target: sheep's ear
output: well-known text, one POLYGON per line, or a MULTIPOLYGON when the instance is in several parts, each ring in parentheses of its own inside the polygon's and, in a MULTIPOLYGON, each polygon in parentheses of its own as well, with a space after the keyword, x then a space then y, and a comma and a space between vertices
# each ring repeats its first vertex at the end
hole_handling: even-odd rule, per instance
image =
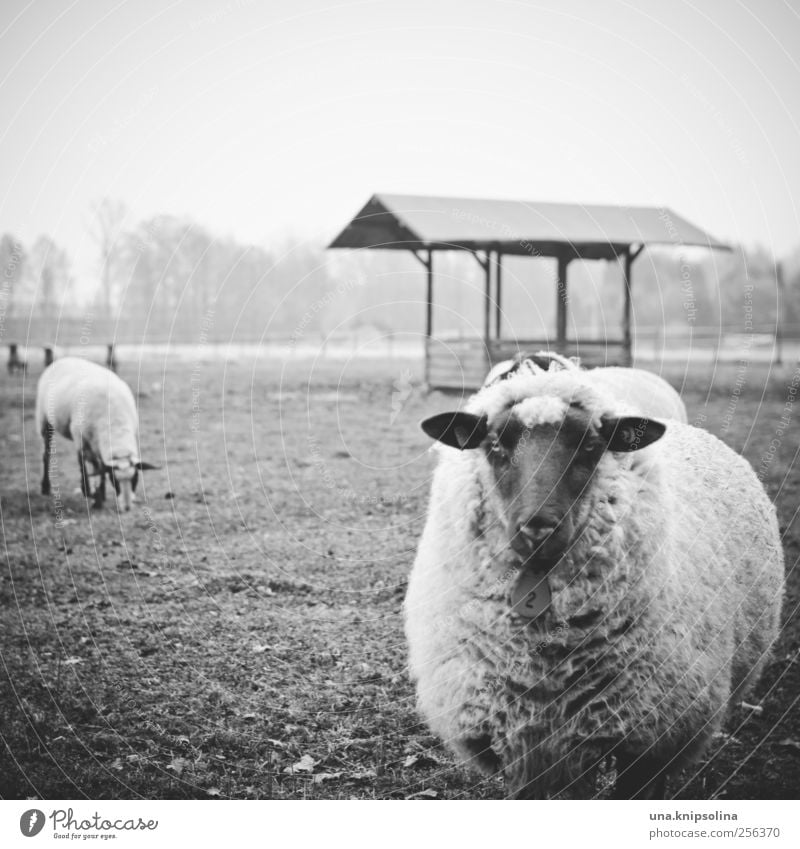
POLYGON ((607 443, 608 451, 623 452, 635 451, 646 447, 660 439, 666 431, 666 426, 657 420, 634 416, 615 418, 604 418, 602 423, 601 434, 607 443))
POLYGON ((555 359, 548 354, 540 351, 539 353, 533 354, 526 358, 530 359, 536 366, 544 371, 548 371, 552 363, 558 363, 555 359))
POLYGON ((147 462, 138 461, 134 465, 136 469, 141 471, 150 470, 157 470, 161 468, 160 466, 151 464, 147 462))
POLYGON ((523 354, 523 358, 531 361, 540 369, 547 372, 554 363, 556 369, 563 369, 563 364, 549 351, 543 350, 532 354, 523 354))
POLYGON ((428 436, 449 446, 462 450, 473 449, 478 447, 486 436, 488 431, 487 417, 462 412, 446 412, 431 417, 422 421, 420 426, 428 436))

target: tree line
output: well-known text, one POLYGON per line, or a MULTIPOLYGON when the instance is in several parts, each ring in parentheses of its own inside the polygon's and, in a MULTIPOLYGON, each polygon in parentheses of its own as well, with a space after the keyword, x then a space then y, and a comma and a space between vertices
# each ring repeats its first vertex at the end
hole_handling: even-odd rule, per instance
MULTIPOLYGON (((51 319, 87 315, 114 321, 128 341, 195 341, 202 335, 224 341, 251 341, 278 336, 297 338, 372 327, 383 333, 419 333, 423 326, 425 284, 421 266, 403 251, 328 252, 320 241, 285 240, 271 245, 245 244, 231 237, 221 237, 185 217, 162 215, 131 223, 123 204, 105 199, 92 208, 91 234, 98 258, 94 281, 77 281, 68 250, 44 234, 27 247, 8 232, 0 237, 0 313, 6 318, 51 319)), ((800 248, 784 260, 784 292, 777 291, 774 259, 763 248, 737 248, 729 253, 649 249, 634 262, 633 294, 635 326, 743 328, 747 318, 758 327, 775 326, 779 312, 784 323, 800 330, 800 248)), ((483 326, 483 272, 471 256, 455 253, 436 253, 435 332, 479 336, 483 326)), ((552 262, 509 258, 504 263, 504 334, 521 338, 552 328, 555 303, 552 262)), ((599 334, 614 324, 622 310, 621 268, 610 262, 570 265, 570 321, 576 331, 599 334)))

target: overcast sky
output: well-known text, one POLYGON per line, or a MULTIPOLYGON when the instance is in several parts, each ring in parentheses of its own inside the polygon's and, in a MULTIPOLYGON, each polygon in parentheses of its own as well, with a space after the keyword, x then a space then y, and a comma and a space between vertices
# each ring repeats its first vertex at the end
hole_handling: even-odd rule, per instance
POLYGON ((0 92, 3 120, 0 129, 0 228, 30 242, 39 232, 51 232, 84 267, 91 250, 86 233, 89 203, 104 196, 123 199, 137 218, 164 212, 189 215, 219 233, 267 244, 288 233, 309 237, 332 237, 375 191, 589 202, 667 205, 718 237, 784 252, 800 243, 800 69, 799 11, 781 0, 680 2, 446 0, 251 2, 247 0, 188 2, 3 2, 0 6, 0 92))

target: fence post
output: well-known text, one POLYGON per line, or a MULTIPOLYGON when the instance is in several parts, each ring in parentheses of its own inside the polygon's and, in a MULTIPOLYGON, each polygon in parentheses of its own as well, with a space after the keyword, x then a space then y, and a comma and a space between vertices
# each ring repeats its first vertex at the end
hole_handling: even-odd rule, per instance
POLYGON ((782 313, 784 298, 784 285, 783 268, 782 263, 776 262, 775 266, 776 286, 777 301, 775 335, 774 341, 775 365, 782 365, 783 361, 783 340, 782 313))

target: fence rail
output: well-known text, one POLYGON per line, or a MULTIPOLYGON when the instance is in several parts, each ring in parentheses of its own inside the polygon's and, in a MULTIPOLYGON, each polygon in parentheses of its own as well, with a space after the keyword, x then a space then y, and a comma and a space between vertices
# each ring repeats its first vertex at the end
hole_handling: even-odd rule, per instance
MULTIPOLYGON (((193 327, 192 331, 178 327, 171 331, 144 328, 121 317, 113 320, 89 316, 52 318, 5 315, 0 322, 0 344, 14 343, 38 347, 64 345, 91 344, 191 344, 198 341, 207 331, 213 338, 214 328, 193 327)), ((800 324, 783 325, 759 325, 751 327, 697 326, 683 324, 667 326, 638 326, 633 329, 633 337, 641 344, 651 344, 665 340, 693 340, 695 344, 711 345, 716 341, 730 337, 765 336, 800 341, 800 324)), ((292 334, 272 333, 265 337, 258 333, 247 332, 232 338, 220 333, 212 340, 217 343, 232 343, 254 344, 265 341, 290 341, 292 334)), ((579 328, 571 335, 583 346, 610 344, 595 329, 579 328)), ((361 334, 368 329, 341 331, 331 337, 339 340, 361 334)), ((442 339, 467 339, 461 333, 441 334, 442 339)), ((517 343, 512 339, 497 340, 494 344, 512 346, 517 343)), ((319 335, 309 329, 308 336, 315 338, 319 335)), ((553 338, 543 340, 542 344, 553 344, 553 338)), ((414 331, 397 331, 407 333, 414 331)))
MULTIPOLYGON (((232 340, 215 334, 212 327, 206 336, 187 332, 142 334, 122 321, 64 318, 57 320, 6 317, 0 324, 0 345, 9 350, 15 345, 18 357, 35 363, 45 356, 44 350, 49 349, 57 356, 75 352, 92 358, 102 358, 112 343, 122 361, 154 355, 185 358, 255 356, 283 359, 290 357, 315 356, 335 359, 340 356, 357 357, 422 358, 427 350, 424 336, 369 327, 323 335, 309 330, 300 338, 284 333, 260 337, 246 333, 232 340)), ((800 354, 800 325, 788 325, 776 332, 775 326, 734 327, 685 326, 638 327, 632 338, 634 363, 748 360, 770 362, 794 359, 800 354)), ((556 347, 552 338, 491 340, 487 349, 483 339, 443 334, 427 341, 431 382, 463 385, 481 380, 491 365, 522 350, 532 351, 556 347)), ((595 331, 578 331, 562 353, 579 356, 585 364, 623 363, 624 347, 619 339, 598 339, 595 331)))

